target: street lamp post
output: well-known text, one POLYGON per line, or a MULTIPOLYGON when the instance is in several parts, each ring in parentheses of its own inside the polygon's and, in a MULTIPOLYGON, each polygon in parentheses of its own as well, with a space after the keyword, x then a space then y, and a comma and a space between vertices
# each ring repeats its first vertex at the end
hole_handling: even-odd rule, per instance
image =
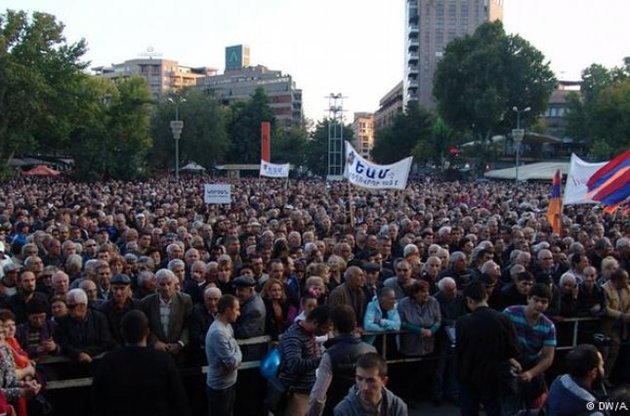
POLYGON ((168 102, 175 104, 175 120, 170 122, 170 126, 175 142, 175 169, 176 181, 179 181, 179 141, 183 127, 184 123, 179 120, 179 105, 187 101, 182 97, 176 100, 168 97, 168 102))
POLYGON ((520 151, 521 144, 525 133, 524 129, 521 129, 520 122, 520 117, 521 113, 529 112, 532 109, 529 107, 520 110, 515 106, 511 109, 517 114, 517 128, 512 130, 512 136, 516 149, 515 172, 515 182, 518 182, 519 178, 520 151))

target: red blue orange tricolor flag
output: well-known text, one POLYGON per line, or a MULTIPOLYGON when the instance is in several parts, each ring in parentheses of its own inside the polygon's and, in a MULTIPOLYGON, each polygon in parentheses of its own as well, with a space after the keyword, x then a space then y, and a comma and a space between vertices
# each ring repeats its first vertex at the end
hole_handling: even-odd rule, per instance
POLYGON ((560 191, 561 181, 561 176, 559 168, 553 178, 551 195, 548 207, 547 216, 548 221, 552 227, 554 233, 562 234, 561 233, 562 205, 561 190, 560 191))
POLYGON ((613 159, 593 174, 587 183, 588 191, 587 197, 600 202, 607 207, 607 211, 613 211, 626 201, 630 196, 630 149, 613 159))

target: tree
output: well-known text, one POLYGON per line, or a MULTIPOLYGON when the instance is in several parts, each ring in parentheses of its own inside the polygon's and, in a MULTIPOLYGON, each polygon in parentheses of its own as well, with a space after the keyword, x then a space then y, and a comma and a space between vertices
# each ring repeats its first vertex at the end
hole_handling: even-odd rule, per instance
POLYGON ((250 100, 245 103, 238 102, 231 105, 231 116, 229 116, 228 128, 228 132, 230 140, 230 149, 227 156, 227 160, 234 163, 259 163, 261 158, 260 150, 261 124, 264 120, 271 123, 271 131, 274 132, 276 122, 275 117, 268 103, 268 98, 262 88, 258 88, 250 100))
POLYGON ((556 82, 555 78, 543 54, 518 35, 506 35, 502 23, 497 21, 479 26, 474 34, 455 39, 448 44, 443 57, 437 67, 434 77, 434 95, 437 101, 438 111, 445 122, 461 132, 470 132, 476 140, 486 144, 493 134, 505 133, 516 125, 516 115, 512 110, 513 106, 522 109, 530 106, 529 116, 534 117, 545 110, 549 96, 556 82))
POLYGON ((306 165, 306 155, 309 138, 308 133, 305 129, 295 127, 287 131, 279 131, 277 139, 271 139, 271 160, 275 163, 290 163, 296 166, 302 166, 306 165))
POLYGON ((5 14, 0 15, 0 162, 3 167, 16 152, 56 149, 70 145, 68 138, 83 104, 77 99, 77 95, 84 86, 85 75, 82 71, 87 64, 79 60, 86 52, 86 44, 84 40, 71 44, 67 44, 63 35, 64 25, 56 21, 54 16, 44 13, 34 12, 31 19, 24 11, 7 10, 5 14))
POLYGON ((145 80, 140 77, 133 77, 117 83, 112 91, 100 80, 92 82, 88 87, 88 92, 92 91, 91 99, 88 103, 93 106, 92 118, 82 125, 78 126, 72 135, 73 141, 71 152, 74 157, 77 176, 83 179, 92 180, 104 177, 129 180, 142 175, 146 153, 152 144, 150 133, 150 114, 151 94, 145 80), (99 97, 98 92, 107 94, 99 97), (89 86, 95 87, 93 91, 89 90, 89 86))
POLYGON ((448 151, 449 147, 459 144, 459 133, 453 129, 444 122, 441 118, 437 118, 433 124, 430 136, 424 140, 420 140, 412 150, 412 154, 415 161, 419 161, 427 162, 431 161, 437 166, 444 166, 445 159, 448 155, 448 151))
MULTIPOLYGON (((224 160, 229 147, 229 142, 226 129, 226 115, 228 110, 222 107, 214 97, 197 90, 188 89, 172 99, 179 103, 179 119, 183 121, 184 125, 179 143, 180 159, 183 163, 194 161, 205 167, 210 168, 224 160)), ((151 150, 149 161, 153 167, 164 170, 174 166, 174 141, 170 127, 170 122, 174 119, 175 105, 167 100, 163 100, 156 105, 153 113, 151 129, 154 140, 154 144, 151 150)))
POLYGON ((630 77, 616 83, 605 89, 599 94, 596 105, 592 112, 593 118, 594 137, 604 139, 606 143, 612 148, 615 154, 621 153, 630 147, 630 77))
POLYGON ((624 149, 624 144, 627 148, 629 131, 627 129, 627 117, 629 116, 627 102, 628 89, 627 84, 630 77, 630 58, 625 58, 623 66, 610 69, 598 64, 593 64, 582 71, 582 79, 580 92, 571 94, 568 99, 568 112, 566 116, 567 124, 566 133, 571 137, 590 143, 595 146, 597 142, 605 142, 597 144, 597 149, 591 149, 592 152, 602 155, 608 153, 607 146, 613 152, 624 149))
POLYGON ((370 154, 376 162, 383 164, 391 164, 409 156, 414 148, 420 143, 430 143, 434 119, 434 116, 416 103, 412 102, 408 107, 406 112, 397 114, 395 117, 392 125, 377 131, 375 137, 375 144, 370 154))
MULTIPOLYGON (((328 171, 328 159, 329 137, 329 128, 331 120, 327 118, 317 122, 314 132, 313 130, 310 140, 307 144, 306 149, 306 164, 310 171, 317 175, 325 176, 328 171)), ((353 137, 353 131, 350 125, 344 125, 342 130, 343 140, 351 141, 353 137)))

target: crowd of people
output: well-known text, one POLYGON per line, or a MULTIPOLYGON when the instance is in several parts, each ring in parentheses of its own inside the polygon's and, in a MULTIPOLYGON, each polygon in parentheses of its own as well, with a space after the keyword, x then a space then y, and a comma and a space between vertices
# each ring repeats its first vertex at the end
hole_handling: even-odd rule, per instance
POLYGON ((265 344, 240 345, 234 341, 269 335, 282 354, 278 380, 291 390, 282 412, 287 415, 349 414, 357 406, 369 414, 380 414, 382 403, 365 399, 376 382, 379 400, 389 400, 400 415, 404 404, 385 387, 387 367, 369 354, 381 346, 379 333, 398 332, 394 345, 396 358, 427 358, 407 373, 408 381, 398 394, 409 404, 421 395, 416 386, 429 386, 429 397, 437 406, 447 399, 460 405, 464 414, 475 414, 475 409, 541 408, 550 402, 544 372, 552 366, 558 342, 572 337, 558 324, 574 316, 595 318, 580 325, 579 343, 596 344, 602 355, 602 379, 608 389, 628 379, 628 362, 619 354, 628 338, 630 315, 630 220, 605 213, 596 205, 565 206, 561 233, 554 233, 546 217, 550 185, 464 182, 411 181, 404 191, 369 191, 334 182, 257 179, 218 180, 232 185, 232 205, 205 205, 202 185, 213 180, 199 175, 174 183, 165 178, 138 182, 77 183, 66 180, 15 179, 0 186, 0 390, 19 414, 25 414, 41 389, 35 364, 54 354, 68 357, 80 369, 91 369, 103 354, 124 346, 123 316, 136 309, 147 317, 147 346, 170 355, 178 366, 208 366, 209 414, 264 414, 265 388, 245 390, 236 382, 239 363, 260 360, 268 350, 265 344), (492 345, 502 350, 489 358, 507 360, 517 369, 520 387, 511 400, 491 401, 511 396, 497 387, 478 390, 485 373, 461 357, 489 352, 465 350, 479 344, 466 325, 482 325, 491 320, 502 330, 492 345), (322 351, 337 351, 352 348, 350 364, 322 351), (368 357, 354 375, 354 363, 367 353, 368 357), (345 398, 348 388, 355 389, 358 402, 345 398), (346 374, 345 382, 335 381, 337 372, 346 374))

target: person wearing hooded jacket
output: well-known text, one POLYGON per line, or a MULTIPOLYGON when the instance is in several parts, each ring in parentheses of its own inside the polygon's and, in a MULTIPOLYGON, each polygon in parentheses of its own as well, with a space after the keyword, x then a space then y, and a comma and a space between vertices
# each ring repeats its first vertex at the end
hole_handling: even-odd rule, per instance
POLYGON ((356 367, 355 384, 349 391, 345 397, 334 409, 334 416, 356 416, 375 415, 398 416, 408 416, 407 404, 401 399, 385 387, 388 380, 387 373, 387 362, 377 353, 368 353, 363 355, 358 359, 356 367))

